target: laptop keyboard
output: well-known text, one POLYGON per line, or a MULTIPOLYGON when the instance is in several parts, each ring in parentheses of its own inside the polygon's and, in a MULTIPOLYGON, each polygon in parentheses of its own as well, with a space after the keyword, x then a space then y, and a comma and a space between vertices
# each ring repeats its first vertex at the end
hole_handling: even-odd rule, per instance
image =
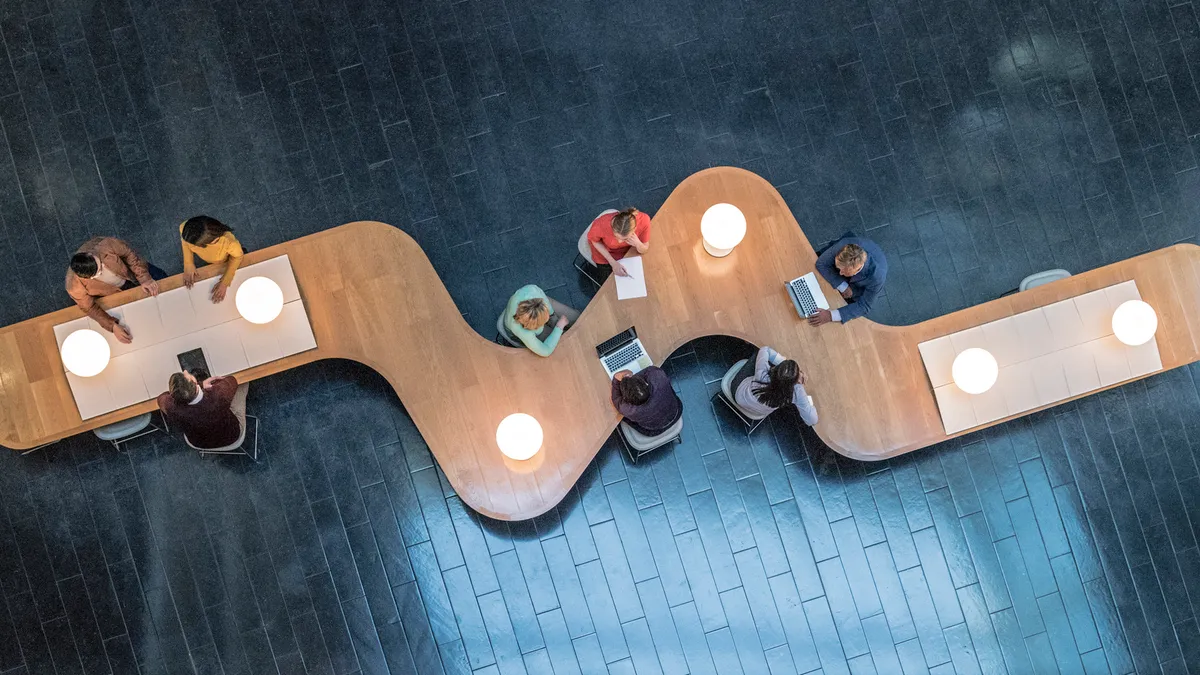
POLYGON ((801 307, 805 316, 809 316, 815 313, 819 308, 811 293, 807 284, 802 278, 796 280, 791 283, 791 287, 795 296, 801 307))
POLYGON ((641 353, 640 346, 635 342, 626 346, 604 358, 604 363, 609 370, 615 371, 624 366, 637 360, 641 353))

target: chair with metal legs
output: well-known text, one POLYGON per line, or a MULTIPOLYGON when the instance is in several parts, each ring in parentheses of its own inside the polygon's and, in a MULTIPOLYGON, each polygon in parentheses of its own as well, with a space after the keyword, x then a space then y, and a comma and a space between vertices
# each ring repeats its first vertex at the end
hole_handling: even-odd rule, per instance
POLYGON ((731 411, 748 427, 748 434, 753 433, 762 423, 766 419, 767 415, 760 417, 750 415, 740 408, 734 400, 734 395, 732 391, 733 379, 749 359, 742 359, 732 365, 722 378, 720 391, 717 393, 717 397, 728 406, 731 411))

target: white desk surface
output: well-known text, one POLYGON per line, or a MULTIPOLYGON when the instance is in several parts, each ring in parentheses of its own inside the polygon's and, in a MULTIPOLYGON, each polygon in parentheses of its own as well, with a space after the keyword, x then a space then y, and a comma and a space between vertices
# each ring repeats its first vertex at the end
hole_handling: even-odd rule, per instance
POLYGON ((109 312, 129 329, 133 337, 132 345, 122 344, 92 320, 85 317, 54 326, 54 333, 60 349, 64 339, 74 331, 87 328, 97 331, 109 342, 112 355, 108 366, 98 376, 83 378, 67 372, 67 378, 82 419, 87 419, 153 398, 165 390, 170 375, 179 371, 177 355, 196 348, 202 348, 212 376, 226 375, 316 347, 316 343, 288 257, 284 255, 238 269, 224 302, 213 304, 209 296, 219 277, 202 280, 189 289, 182 287, 115 308, 109 312), (266 276, 280 285, 285 303, 280 316, 269 324, 257 325, 240 318, 235 305, 236 293, 242 282, 254 276, 266 276))
POLYGON ((1155 339, 1135 348, 1122 344, 1113 334, 1110 317, 1123 301, 1141 298, 1134 280, 1122 283, 922 343, 918 347, 936 398, 946 434, 952 434, 1161 370, 1162 364, 1155 339), (997 360, 1000 370, 996 384, 986 393, 973 396, 961 391, 952 381, 951 371, 954 358, 966 348, 986 348, 997 360))

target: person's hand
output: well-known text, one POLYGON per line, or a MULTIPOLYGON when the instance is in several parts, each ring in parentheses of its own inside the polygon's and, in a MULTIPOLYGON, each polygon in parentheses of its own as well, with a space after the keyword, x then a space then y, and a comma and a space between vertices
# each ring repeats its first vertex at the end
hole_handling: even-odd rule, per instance
POLYGON ((625 268, 620 261, 614 261, 611 266, 614 274, 625 277, 630 276, 628 272, 625 268))
POLYGON ((214 304, 222 302, 225 298, 228 287, 224 282, 218 282, 214 287, 211 293, 211 299, 214 304))
POLYGON ((197 279, 198 273, 194 270, 186 271, 183 273, 182 280, 185 286, 190 289, 194 284, 197 279))
POLYGON ((113 325, 113 333, 115 338, 122 344, 130 344, 132 341, 132 334, 124 327, 119 323, 113 325))
POLYGON ((556 323, 556 327, 564 330, 569 322, 568 317, 564 315, 559 317, 556 323))
POLYGON ((840 292, 842 297, 847 300, 850 300, 853 296, 853 291, 852 287, 848 286, 840 292))
POLYGON ((149 282, 141 285, 145 293, 150 296, 157 296, 159 292, 159 286, 157 282, 153 280, 149 282))
POLYGON ((798 383, 802 386, 806 385, 807 381, 807 377, 805 371, 799 371, 798 383))
POLYGON ((624 378, 633 374, 631 370, 626 369, 614 373, 614 380, 619 381, 623 380, 624 378))
POLYGON ((819 309, 807 318, 808 322, 810 326, 819 326, 828 323, 832 321, 832 315, 830 311, 825 309, 819 309))

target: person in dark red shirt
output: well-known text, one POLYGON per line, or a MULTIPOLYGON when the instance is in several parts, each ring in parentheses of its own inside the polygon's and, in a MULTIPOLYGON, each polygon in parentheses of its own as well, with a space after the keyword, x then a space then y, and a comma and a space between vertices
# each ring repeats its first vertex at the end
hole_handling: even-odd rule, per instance
POLYGON ((628 276, 625 268, 619 261, 626 256, 631 249, 635 249, 639 254, 645 254, 649 247, 651 219, 648 215, 632 207, 621 211, 610 210, 603 213, 594 220, 586 237, 592 249, 592 262, 598 266, 610 266, 612 271, 619 276, 628 276))
POLYGON ((670 379, 661 368, 651 366, 635 374, 626 369, 615 373, 612 381, 611 396, 614 407, 623 415, 625 421, 642 435, 655 436, 663 433, 673 425, 682 414, 682 403, 674 391, 670 379))
POLYGON ((245 426, 245 404, 248 385, 240 385, 233 376, 208 378, 201 382, 187 371, 171 375, 169 389, 157 398, 158 405, 170 425, 182 430, 188 442, 194 447, 207 450, 227 447, 237 442, 245 426))

